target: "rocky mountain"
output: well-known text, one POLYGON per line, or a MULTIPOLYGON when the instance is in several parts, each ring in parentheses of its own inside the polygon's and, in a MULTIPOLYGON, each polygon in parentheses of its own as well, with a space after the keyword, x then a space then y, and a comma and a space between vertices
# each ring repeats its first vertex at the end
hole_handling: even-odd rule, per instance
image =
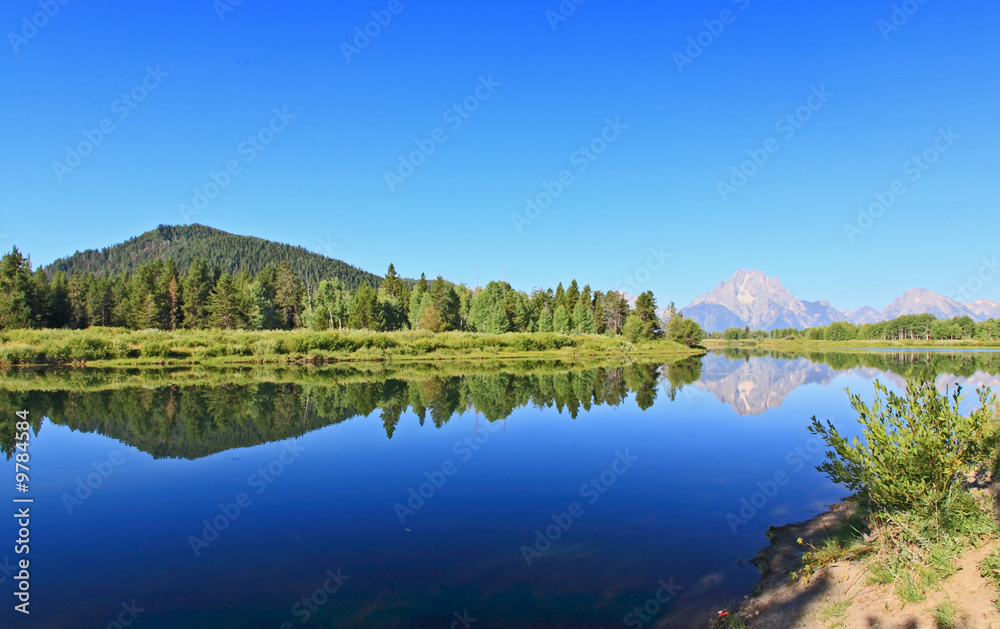
POLYGON ((883 319, 892 319, 904 315, 929 313, 940 319, 947 319, 964 316, 969 316, 975 319, 979 317, 972 309, 950 298, 926 289, 911 289, 906 291, 882 311, 883 319))
POLYGON ((760 271, 739 270, 729 280, 719 284, 709 293, 698 297, 682 311, 685 315, 696 320, 708 331, 747 326, 753 329, 802 328, 826 325, 834 320, 848 320, 850 313, 836 309, 827 301, 811 302, 800 300, 790 293, 777 278, 768 277, 760 271))
POLYGON ((851 314, 848 320, 855 325, 860 325, 870 323, 875 323, 883 320, 881 312, 870 306, 864 306, 851 314))
POLYGON ((964 304, 978 316, 984 319, 996 318, 1000 318, 1000 302, 987 299, 980 299, 972 302, 964 304))
POLYGON ((801 329, 828 325, 836 321, 847 321, 858 325, 888 320, 902 315, 930 313, 941 319, 968 316, 977 321, 1000 317, 1000 303, 984 298, 970 303, 962 303, 926 289, 909 289, 882 311, 866 305, 854 312, 838 309, 826 300, 812 302, 799 299, 790 293, 778 279, 766 276, 763 272, 740 269, 728 280, 720 283, 711 292, 699 296, 682 310, 685 315, 696 320, 709 332, 718 331, 730 327, 747 327, 766 330, 791 327, 801 329))

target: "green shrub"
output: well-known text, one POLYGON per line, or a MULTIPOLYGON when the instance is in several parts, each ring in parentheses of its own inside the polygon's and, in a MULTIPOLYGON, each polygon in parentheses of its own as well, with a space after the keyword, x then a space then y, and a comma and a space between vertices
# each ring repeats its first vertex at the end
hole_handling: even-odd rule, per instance
POLYGON ((142 357, 147 358, 166 358, 172 356, 173 352, 167 343, 160 341, 147 341, 141 345, 140 352, 142 357))
POLYGON ((819 468, 835 482, 859 493, 859 497, 874 510, 887 511, 927 510, 932 513, 949 500, 960 472, 975 464, 988 460, 995 463, 1000 439, 994 408, 997 399, 985 387, 978 390, 980 406, 966 415, 961 414, 960 404, 964 397, 959 386, 951 397, 939 393, 931 381, 909 381, 904 397, 888 391, 881 382, 875 381, 875 398, 870 406, 857 395, 848 393, 863 429, 864 441, 856 437, 848 440, 828 421, 825 425, 814 416, 809 431, 823 438, 831 449, 827 454, 827 460, 819 468))

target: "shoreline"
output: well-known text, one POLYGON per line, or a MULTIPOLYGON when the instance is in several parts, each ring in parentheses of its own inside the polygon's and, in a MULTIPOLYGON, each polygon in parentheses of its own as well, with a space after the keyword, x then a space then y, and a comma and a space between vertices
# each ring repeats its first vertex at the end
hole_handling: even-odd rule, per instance
MULTIPOLYGON (((1000 593, 980 572, 979 564, 986 557, 1000 548, 1000 539, 993 537, 984 539, 950 559, 955 569, 954 574, 928 590, 926 598, 906 602, 898 596, 893 584, 880 583, 871 578, 866 560, 852 556, 844 557, 810 571, 803 566, 803 554, 843 528, 854 513, 853 496, 849 496, 839 502, 829 505, 827 510, 807 520, 771 527, 765 532, 770 541, 751 561, 761 573, 759 583, 741 599, 737 608, 729 610, 729 617, 717 619, 711 626, 716 628, 737 627, 751 629, 807 629, 833 627, 856 629, 886 626, 885 621, 891 621, 893 626, 922 627, 981 627, 1000 626, 1000 593), (956 625, 939 624, 937 613, 942 605, 952 605, 956 625)), ((976 490, 992 504, 997 518, 997 484, 991 484, 976 490)))

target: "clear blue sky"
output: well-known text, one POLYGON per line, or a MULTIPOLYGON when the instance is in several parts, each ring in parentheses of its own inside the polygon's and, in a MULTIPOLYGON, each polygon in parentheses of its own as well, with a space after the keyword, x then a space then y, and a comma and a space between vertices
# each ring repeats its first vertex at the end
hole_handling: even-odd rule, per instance
MULTIPOLYGON (((890 32, 892 2, 813 4, 751 0, 651 4, 587 0, 551 27, 558 0, 471 3, 400 0, 390 22, 347 62, 342 46, 389 4, 388 0, 320 2, 245 0, 223 14, 212 0, 154 3, 71 0, 43 20, 38 0, 7 0, 0 9, 0 139, 0 232, 4 250, 15 244, 42 264, 84 248, 109 246, 160 225, 192 222, 304 246, 381 274, 390 261, 406 276, 439 275, 470 284, 503 277, 522 290, 573 279, 607 289, 646 264, 651 246, 672 256, 641 285, 682 305, 741 268, 759 268, 805 299, 829 298, 837 307, 883 306, 905 288, 924 287, 946 293, 978 272, 982 256, 997 256, 997 200, 1000 196, 999 4, 983 0, 961 3, 928 0, 890 32), (907 191, 852 244, 843 227, 898 179, 907 191), (566 169, 573 181, 519 233, 511 218, 566 169), (181 216, 181 206, 232 160, 240 171, 198 215, 181 216), (767 162, 724 200, 717 184, 773 137, 767 162), (433 153, 392 191, 384 175, 440 128, 433 153), (53 167, 105 120, 114 127, 71 172, 53 167), (907 160, 933 146, 940 127, 958 135, 915 182, 907 160), (295 116, 256 155, 244 142, 271 123, 275 107, 295 116), (495 82, 457 129, 449 107, 475 95, 481 78, 495 82), (777 121, 809 105, 813 87, 828 91, 791 136, 777 121), (676 58, 707 26, 719 34, 702 33, 706 47, 679 71, 676 58), (594 161, 574 153, 603 134, 613 139, 594 161), (605 131, 605 119, 618 120, 628 128, 605 131), (120 102, 132 90, 143 102, 120 102)), ((1000 276, 974 296, 1000 299, 1000 276)))

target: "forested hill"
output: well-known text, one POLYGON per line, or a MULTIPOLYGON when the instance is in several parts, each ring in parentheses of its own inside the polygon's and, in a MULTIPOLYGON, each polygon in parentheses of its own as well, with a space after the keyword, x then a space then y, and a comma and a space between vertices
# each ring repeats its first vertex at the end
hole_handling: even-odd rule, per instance
POLYGON ((288 262, 296 275, 314 287, 318 285, 320 280, 338 278, 351 290, 356 290, 363 281, 378 288, 381 278, 344 262, 311 252, 301 247, 278 243, 254 237, 237 235, 202 225, 195 224, 183 226, 161 226, 123 243, 97 250, 90 249, 56 261, 45 268, 50 279, 61 270, 70 275, 77 270, 102 275, 107 273, 116 274, 137 270, 142 263, 173 259, 184 274, 193 259, 200 257, 207 260, 210 267, 217 266, 225 273, 236 274, 245 270, 254 276, 266 266, 288 262))

